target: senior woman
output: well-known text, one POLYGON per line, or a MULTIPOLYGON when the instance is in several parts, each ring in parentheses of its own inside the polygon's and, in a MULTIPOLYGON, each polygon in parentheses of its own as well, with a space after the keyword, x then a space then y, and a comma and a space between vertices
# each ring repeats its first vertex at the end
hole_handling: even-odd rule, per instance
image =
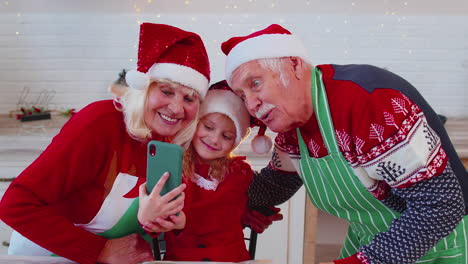
MULTIPOLYGON (((135 263, 153 259, 150 247, 135 234, 128 234, 127 220, 135 221, 138 207, 139 186, 146 181, 146 146, 148 141, 155 140, 175 143, 184 146, 189 143, 195 127, 200 103, 208 88, 209 78, 209 61, 203 42, 197 34, 167 25, 143 23, 140 28, 138 60, 138 70, 127 73, 126 80, 130 87, 124 95, 113 100, 94 102, 84 108, 69 120, 43 153, 12 182, 0 203, 0 218, 14 229, 9 250, 9 254, 34 255, 58 255, 80 263, 135 263)), ((178 199, 161 204, 161 215, 174 214, 182 209, 184 196, 180 195, 178 199)), ((185 224, 185 215, 172 216, 172 223, 155 222, 169 229, 173 223, 185 224)), ((185 186, 181 186, 167 195, 175 196, 182 193, 185 186)), ((162 199, 159 195, 149 194, 156 199, 162 199)))

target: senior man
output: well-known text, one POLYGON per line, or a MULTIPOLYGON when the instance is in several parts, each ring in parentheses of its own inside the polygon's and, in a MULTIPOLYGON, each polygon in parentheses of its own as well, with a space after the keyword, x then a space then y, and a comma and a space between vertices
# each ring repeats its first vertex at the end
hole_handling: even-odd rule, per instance
POLYGON ((339 257, 334 263, 448 263, 468 263, 466 255, 468 222, 465 216, 468 193, 467 173, 455 151, 438 116, 416 89, 408 82, 394 73, 371 65, 324 65, 312 66, 303 43, 295 36, 279 25, 273 25, 247 36, 233 37, 222 44, 222 50, 227 55, 226 68, 226 79, 235 92, 243 99, 250 113, 277 134, 271 162, 255 178, 249 190, 251 202, 257 205, 270 206, 289 198, 304 183, 310 198, 316 207, 349 222, 349 229, 339 257), (272 177, 274 171, 291 172, 296 170, 301 174, 301 180, 292 174, 281 173, 282 177, 272 177))

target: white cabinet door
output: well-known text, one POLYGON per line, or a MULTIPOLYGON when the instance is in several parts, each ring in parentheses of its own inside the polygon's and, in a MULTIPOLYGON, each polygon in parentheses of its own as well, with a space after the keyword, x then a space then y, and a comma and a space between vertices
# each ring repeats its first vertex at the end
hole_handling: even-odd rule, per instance
MULTIPOLYGON (((279 206, 283 215, 283 220, 274 222, 264 233, 258 235, 258 238, 255 259, 273 259, 276 264, 298 264, 303 263, 303 248, 304 226, 305 202, 305 188, 303 186, 289 201, 284 203, 279 206)), ((248 161, 250 162, 254 170, 259 170, 267 165, 269 160, 270 159, 250 157, 248 161)))

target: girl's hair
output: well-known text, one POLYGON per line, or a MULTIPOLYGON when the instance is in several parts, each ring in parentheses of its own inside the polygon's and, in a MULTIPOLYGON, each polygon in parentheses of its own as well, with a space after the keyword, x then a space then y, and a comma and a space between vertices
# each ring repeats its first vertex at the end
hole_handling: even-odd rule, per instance
MULTIPOLYGON (((145 109, 147 98, 151 86, 151 82, 145 90, 138 90, 129 88, 122 96, 114 98, 114 106, 124 114, 124 120, 127 131, 131 137, 141 142, 145 142, 151 139, 152 135, 152 131, 146 124, 144 118, 145 109)), ((195 118, 188 126, 177 133, 172 140, 171 143, 180 145, 185 149, 188 147, 195 131, 198 118, 195 118)), ((151 80, 158 86, 162 84, 168 84, 172 86, 180 87, 180 84, 166 79, 151 80)), ((194 89, 190 89, 194 93, 190 95, 198 94, 194 89)))
MULTIPOLYGON (((230 163, 235 156, 231 151, 235 149, 234 145, 233 148, 225 157, 221 157, 217 159, 210 161, 209 175, 215 179, 221 182, 224 178, 227 172, 227 168, 229 167, 230 163)), ((183 176, 187 179, 191 179, 195 178, 195 163, 200 161, 200 158, 198 154, 191 143, 185 152, 184 150, 183 161, 183 176)), ((228 116, 222 114, 224 118, 228 119, 232 121, 228 116)), ((204 118, 202 116, 199 122, 204 118)), ((211 114, 210 112, 204 116, 211 114)))

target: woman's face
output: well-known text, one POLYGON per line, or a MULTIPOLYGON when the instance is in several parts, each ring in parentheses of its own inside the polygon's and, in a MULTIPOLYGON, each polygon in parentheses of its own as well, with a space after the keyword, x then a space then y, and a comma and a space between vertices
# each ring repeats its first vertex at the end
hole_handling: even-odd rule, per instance
POLYGON ((182 85, 159 82, 154 82, 150 84, 145 107, 144 116, 145 124, 155 133, 161 136, 174 136, 180 131, 185 128, 196 118, 200 104, 200 100, 198 94, 192 89, 182 85))
POLYGON ((192 140, 192 144, 199 157, 204 161, 208 161, 227 156, 232 151, 236 137, 236 129, 233 121, 223 114, 217 113, 210 113, 212 114, 205 115, 199 122, 194 136, 192 140))

